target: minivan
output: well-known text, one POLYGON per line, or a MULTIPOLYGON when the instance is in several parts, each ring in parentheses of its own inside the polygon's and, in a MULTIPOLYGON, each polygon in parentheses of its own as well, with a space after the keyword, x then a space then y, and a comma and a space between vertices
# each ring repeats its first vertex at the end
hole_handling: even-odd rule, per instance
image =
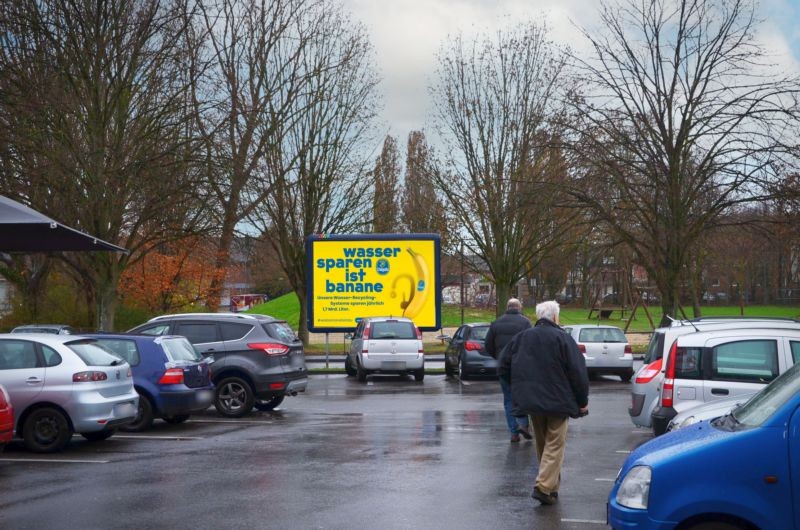
POLYGON ((424 380, 424 353, 422 335, 419 329, 409 318, 393 317, 370 317, 361 320, 352 336, 349 352, 345 360, 345 371, 350 376, 356 376, 359 382, 365 382, 368 375, 373 373, 388 374, 413 374, 417 382, 424 380))
POLYGON ((752 328, 707 331, 684 335, 675 340, 665 361, 665 377, 661 386, 660 400, 652 414, 654 434, 659 435, 665 433, 669 423, 678 413, 715 400, 753 394, 795 364, 800 355, 800 329, 782 329, 752 328))
POLYGON ((703 317, 690 320, 675 320, 670 326, 656 329, 652 335, 642 365, 636 373, 631 386, 631 405, 628 411, 634 426, 652 428, 652 413, 658 405, 665 368, 664 359, 677 337, 702 331, 766 327, 794 329, 800 329, 800 321, 784 318, 754 317, 703 317))

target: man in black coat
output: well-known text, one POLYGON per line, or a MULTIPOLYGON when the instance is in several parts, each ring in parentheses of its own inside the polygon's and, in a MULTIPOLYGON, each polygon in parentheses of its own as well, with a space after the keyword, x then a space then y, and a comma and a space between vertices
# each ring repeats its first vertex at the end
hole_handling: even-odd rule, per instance
POLYGON ((502 353, 498 365, 499 376, 510 381, 515 414, 529 414, 533 425, 539 468, 532 497, 544 504, 550 505, 556 503, 560 482, 560 472, 566 444, 568 417, 576 418, 588 414, 588 397, 589 383, 584 357, 574 340, 559 327, 559 305, 553 300, 536 305, 537 322, 535 326, 515 336, 502 353))
MULTIPOLYGON (((485 339, 485 351, 496 359, 513 337, 522 331, 531 327, 531 321, 522 314, 522 305, 519 299, 512 298, 507 301, 507 309, 505 313, 491 324, 485 339)), ((510 384, 500 377, 500 383, 504 399, 504 407, 507 424, 511 436, 510 441, 515 443, 520 441, 520 434, 530 441, 531 437, 529 430, 527 415, 515 416, 512 412, 512 398, 510 384)))

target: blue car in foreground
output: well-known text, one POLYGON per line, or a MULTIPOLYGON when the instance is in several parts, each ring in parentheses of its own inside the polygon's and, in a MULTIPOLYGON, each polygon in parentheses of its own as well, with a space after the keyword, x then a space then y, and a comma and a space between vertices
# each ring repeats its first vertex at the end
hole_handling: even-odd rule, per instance
POLYGON ((155 418, 159 417, 170 423, 181 423, 187 420, 191 414, 205 410, 213 403, 214 387, 211 378, 212 358, 204 358, 185 337, 118 334, 100 334, 92 336, 101 346, 128 362, 132 370, 135 389, 140 396, 138 412, 135 421, 122 428, 128 431, 141 431, 150 428, 155 418))
POLYGON ((650 441, 635 450, 623 465, 608 499, 608 520, 612 528, 671 529, 800 529, 800 364, 796 364, 733 412, 715 420, 701 422, 650 441))

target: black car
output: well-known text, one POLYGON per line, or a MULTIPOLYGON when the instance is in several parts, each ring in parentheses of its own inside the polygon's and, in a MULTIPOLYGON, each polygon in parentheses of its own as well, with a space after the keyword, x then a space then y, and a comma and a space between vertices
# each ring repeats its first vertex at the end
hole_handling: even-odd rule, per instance
POLYGON ((154 335, 180 335, 186 337, 203 356, 214 356, 212 377, 215 388, 214 404, 220 414, 229 417, 240 417, 250 412, 253 407, 263 411, 274 410, 288 394, 292 396, 305 391, 308 380, 308 372, 305 363, 303 344, 286 322, 266 315, 231 313, 191 313, 159 316, 131 330, 130 333, 154 335))
POLYGON ((468 379, 470 376, 487 375, 497 376, 497 360, 490 356, 485 350, 484 343, 490 324, 485 323, 462 324, 451 339, 445 353, 445 372, 447 376, 454 376, 459 373, 462 380, 468 379))

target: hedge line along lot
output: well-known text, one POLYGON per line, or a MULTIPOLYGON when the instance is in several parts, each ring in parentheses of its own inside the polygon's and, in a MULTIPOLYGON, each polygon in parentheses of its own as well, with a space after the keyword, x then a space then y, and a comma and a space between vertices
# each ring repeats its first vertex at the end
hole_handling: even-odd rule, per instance
POLYGON ((104 442, 88 442, 76 436, 66 451, 51 456, 28 453, 16 442, 0 455, 0 525, 4 528, 235 528, 538 528, 605 528, 605 498, 628 451, 652 437, 648 431, 634 428, 628 417, 629 386, 610 377, 591 382, 590 416, 571 422, 559 505, 543 508, 530 498, 536 467, 533 443, 510 444, 505 428, 499 386, 495 379, 462 382, 429 373, 421 384, 401 377, 370 377, 366 385, 340 374, 313 374, 306 394, 286 400, 279 410, 269 413, 256 412, 238 420, 223 419, 211 409, 179 426, 157 421, 153 430, 139 434, 118 434, 104 442))

